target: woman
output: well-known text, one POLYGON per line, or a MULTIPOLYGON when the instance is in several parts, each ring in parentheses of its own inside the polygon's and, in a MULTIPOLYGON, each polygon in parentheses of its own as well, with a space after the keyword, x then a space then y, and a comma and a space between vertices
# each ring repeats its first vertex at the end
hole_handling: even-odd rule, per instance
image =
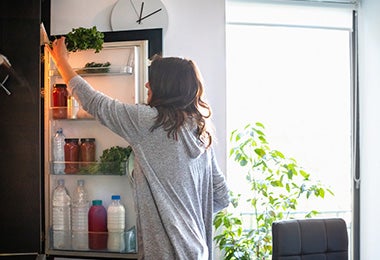
POLYGON ((61 75, 68 86, 69 91, 81 104, 84 109, 111 130, 125 139, 132 147, 135 155, 134 176, 135 201, 138 217, 138 251, 139 259, 212 259, 212 219, 214 213, 228 206, 229 202, 228 191, 223 175, 218 166, 212 146, 212 137, 208 129, 207 119, 211 114, 209 106, 202 100, 203 88, 198 70, 192 61, 179 58, 157 58, 152 61, 149 74, 149 82, 145 85, 148 90, 148 104, 127 105, 96 91, 72 69, 68 62, 68 54, 65 44, 65 38, 63 37, 54 42, 49 50, 61 75))

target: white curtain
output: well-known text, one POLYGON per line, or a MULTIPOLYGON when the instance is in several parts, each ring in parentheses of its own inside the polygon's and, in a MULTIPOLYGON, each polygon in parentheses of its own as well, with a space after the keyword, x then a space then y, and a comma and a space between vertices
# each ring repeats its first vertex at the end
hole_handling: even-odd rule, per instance
MULTIPOLYGON (((295 27, 301 26, 306 27, 327 28, 348 30, 352 30, 352 14, 353 6, 345 5, 324 5, 326 4, 310 5, 304 3, 316 0, 268 0, 264 1, 254 0, 227 0, 226 5, 226 20, 227 24, 273 25, 274 26, 279 25, 295 27), (293 2, 293 4, 289 4, 289 2, 293 2)), ((351 0, 329 0, 329 2, 336 1, 353 1, 351 0)))
POLYGON ((356 4, 360 1, 358 0, 276 0, 279 2, 298 2, 303 3, 301 2, 308 3, 328 3, 345 4, 356 4))

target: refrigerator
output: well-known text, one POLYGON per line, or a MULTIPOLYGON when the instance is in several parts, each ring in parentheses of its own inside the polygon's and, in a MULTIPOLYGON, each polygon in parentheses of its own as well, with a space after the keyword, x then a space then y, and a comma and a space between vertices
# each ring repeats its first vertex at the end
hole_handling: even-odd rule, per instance
MULTIPOLYGON (((100 163, 100 157, 106 149, 117 146, 127 147, 128 143, 97 122, 78 107, 76 115, 72 115, 72 110, 68 111, 67 117, 58 119, 53 116, 55 108, 52 104, 52 93, 54 85, 64 83, 56 69, 55 64, 41 45, 40 25, 41 21, 41 7, 44 1, 36 0, 6 0, 0 2, 1 10, 8 10, 0 15, 0 53, 7 58, 11 66, 11 71, 6 70, 0 64, 0 77, 9 74, 3 85, 9 90, 10 94, 0 88, 0 110, 3 115, 0 143, 2 170, 2 180, 0 184, 0 199, 3 209, 0 217, 2 230, 0 237, 0 259, 52 259, 56 257, 64 258, 117 259, 136 259, 138 247, 130 241, 132 232, 136 232, 136 214, 134 210, 133 197, 127 164, 123 167, 124 172, 117 174, 103 171, 91 172, 84 170, 74 173, 57 174, 53 171, 54 165, 67 162, 54 162, 52 155, 52 142, 55 131, 61 127, 67 138, 94 138, 96 146, 96 164, 100 163), (90 200, 101 200, 106 209, 110 203, 112 195, 119 195, 126 210, 125 247, 119 252, 112 250, 77 249, 73 243, 73 235, 68 233, 69 242, 62 247, 54 243, 54 233, 52 229, 52 192, 59 179, 63 179, 71 196, 78 180, 84 180, 90 200)), ((97 89, 124 102, 130 103, 145 102, 146 95, 144 85, 148 75, 148 59, 155 54, 160 54, 162 50, 162 29, 157 29, 146 30, 105 32, 103 50, 96 54, 93 50, 82 51, 70 54, 70 64, 88 81, 97 89), (85 67, 88 62, 111 63, 107 68, 100 67, 93 71, 85 67)), ((2 84, 4 79, 0 78, 2 84)))
MULTIPOLYGON (((46 48, 44 54, 44 179, 45 242, 44 246, 46 255, 61 256, 92 257, 102 257, 114 259, 136 259, 138 248, 136 218, 130 160, 113 162, 104 158, 113 149, 126 149, 130 146, 125 140, 101 124, 85 111, 73 97, 68 94, 66 107, 57 107, 54 103, 54 86, 65 84, 46 48), (78 234, 72 231, 56 231, 52 230, 53 222, 52 197, 53 191, 60 179, 65 180, 65 185, 72 198, 78 180, 84 180, 90 203, 96 200, 101 200, 105 210, 110 206, 112 195, 120 195, 121 203, 125 208, 125 230, 120 234, 115 234, 111 232, 100 233, 86 232, 78 234), (53 156, 53 140, 57 129, 62 129, 66 140, 64 161, 56 161, 53 156), (95 145, 93 150, 96 160, 88 162, 82 162, 84 152, 81 147, 86 140, 92 140, 95 145), (73 139, 78 141, 79 160, 69 161, 69 154, 71 147, 66 150, 67 141, 73 139), (91 242, 94 236, 103 236, 103 241, 101 247, 96 246, 91 242), (65 170, 56 171, 57 167, 65 170)), ((153 31, 139 31, 147 37, 131 37, 134 32, 127 32, 106 33, 106 40, 101 51, 97 53, 92 49, 83 51, 69 52, 69 62, 74 69, 80 75, 97 90, 126 104, 146 103, 147 91, 145 84, 148 80, 149 59, 154 53, 149 51, 149 44, 148 35, 152 35, 153 31)), ((158 29, 159 35, 163 33, 158 29)))

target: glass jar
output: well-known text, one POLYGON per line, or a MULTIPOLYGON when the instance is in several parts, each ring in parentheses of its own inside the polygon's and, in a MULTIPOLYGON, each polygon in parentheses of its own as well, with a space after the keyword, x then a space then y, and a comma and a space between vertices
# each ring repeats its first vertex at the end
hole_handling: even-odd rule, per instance
POLYGON ((54 84, 52 95, 53 117, 55 119, 63 119, 67 118, 67 101, 68 93, 66 84, 54 84))
POLYGON ((77 173, 79 169, 79 149, 80 151, 79 144, 79 139, 77 138, 65 138, 64 155, 65 153, 65 173, 71 174, 72 173, 77 173))
POLYGON ((81 162, 81 166, 84 167, 89 165, 89 162, 95 162, 96 150, 95 138, 83 138, 81 139, 80 152, 81 162))

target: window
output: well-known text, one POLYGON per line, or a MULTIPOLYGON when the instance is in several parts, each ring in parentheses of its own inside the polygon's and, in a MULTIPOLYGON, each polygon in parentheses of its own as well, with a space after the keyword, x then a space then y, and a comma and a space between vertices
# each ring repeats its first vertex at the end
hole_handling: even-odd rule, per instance
MULTIPOLYGON (((314 177, 329 185, 335 194, 311 206, 306 200, 298 207, 301 211, 316 209, 322 212, 324 217, 343 217, 350 229, 352 222, 353 202, 352 185, 352 119, 352 61, 351 57, 352 37, 352 11, 348 8, 337 7, 303 6, 280 4, 269 4, 229 1, 226 6, 227 14, 226 38, 227 54, 227 129, 228 133, 249 123, 260 122, 265 125, 270 145, 292 157, 314 177)), ((238 175, 230 174, 228 179, 232 188, 237 190, 242 180, 238 175)), ((235 165, 228 160, 227 173, 233 173, 235 165)))

